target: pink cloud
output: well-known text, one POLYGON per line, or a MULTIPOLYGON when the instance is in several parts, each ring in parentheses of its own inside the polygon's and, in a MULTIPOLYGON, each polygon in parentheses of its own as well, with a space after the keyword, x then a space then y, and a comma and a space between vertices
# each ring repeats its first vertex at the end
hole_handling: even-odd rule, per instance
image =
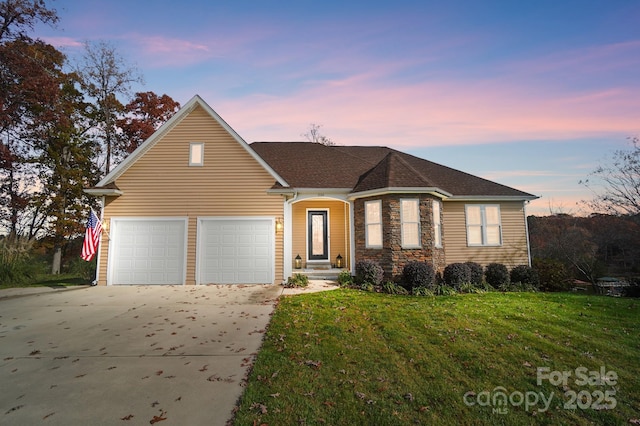
POLYGON ((288 96, 251 95, 243 98, 223 101, 219 105, 227 110, 228 116, 243 125, 241 133, 249 139, 298 139, 311 122, 323 124, 329 137, 348 144, 389 145, 404 147, 496 142, 516 140, 563 139, 619 134, 624 136, 637 133, 639 125, 633 111, 640 109, 640 88, 618 88, 607 91, 584 92, 578 95, 541 92, 498 81, 470 82, 466 81, 451 81, 429 82, 403 86, 385 86, 371 76, 375 73, 315 84, 288 96), (260 130, 267 128, 271 130, 266 134, 260 130))
POLYGON ((145 62, 149 65, 154 67, 175 66, 184 67, 208 60, 215 55, 215 48, 203 43, 198 43, 188 40, 158 36, 129 35, 125 37, 136 46, 137 53, 145 58, 145 62))
POLYGON ((74 48, 81 48, 84 46, 83 42, 77 40, 71 37, 59 37, 52 36, 48 37, 43 37, 43 40, 53 46, 59 48, 65 48, 69 47, 74 48))
POLYGON ((508 64, 507 69, 518 74, 536 74, 563 71, 575 72, 580 73, 600 72, 608 70, 633 67, 640 63, 640 40, 631 40, 624 42, 600 45, 565 51, 556 52, 542 57, 538 57, 528 60, 508 64))

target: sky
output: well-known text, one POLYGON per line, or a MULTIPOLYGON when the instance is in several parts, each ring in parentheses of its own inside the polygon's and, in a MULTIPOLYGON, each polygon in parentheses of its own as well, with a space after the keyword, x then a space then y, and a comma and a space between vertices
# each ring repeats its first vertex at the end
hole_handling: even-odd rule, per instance
POLYGON ((110 0, 47 0, 47 4, 57 10, 61 21, 56 27, 37 26, 34 34, 64 51, 72 61, 82 55, 84 41, 108 41, 145 80, 131 89, 166 94, 182 104, 198 93, 245 141, 302 141, 311 124, 321 125, 320 132, 337 144, 387 146, 537 195, 527 208, 527 214, 543 215, 553 213, 588 214, 580 200, 592 199, 593 193, 581 183, 597 166, 607 164, 615 151, 632 148, 629 138, 640 136, 640 3, 636 0, 439 1, 377 0, 218 1, 110 0))

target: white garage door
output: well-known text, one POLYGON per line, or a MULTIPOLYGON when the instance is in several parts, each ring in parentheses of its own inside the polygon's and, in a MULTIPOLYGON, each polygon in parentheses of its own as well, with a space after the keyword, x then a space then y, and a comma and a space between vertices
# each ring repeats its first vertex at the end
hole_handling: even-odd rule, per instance
POLYGON ((272 284, 274 279, 274 257, 273 218, 204 218, 199 220, 198 227, 198 284, 272 284))
POLYGON ((186 219, 180 218, 167 218, 135 219, 113 218, 111 224, 111 248, 109 269, 110 273, 109 284, 184 284, 185 276, 185 251, 186 219))

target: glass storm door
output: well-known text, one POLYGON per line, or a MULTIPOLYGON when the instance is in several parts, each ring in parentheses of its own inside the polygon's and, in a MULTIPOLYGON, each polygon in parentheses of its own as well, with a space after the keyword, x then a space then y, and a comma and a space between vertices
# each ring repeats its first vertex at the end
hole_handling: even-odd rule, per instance
POLYGON ((308 211, 308 260, 328 260, 328 243, 327 220, 327 211, 308 211))

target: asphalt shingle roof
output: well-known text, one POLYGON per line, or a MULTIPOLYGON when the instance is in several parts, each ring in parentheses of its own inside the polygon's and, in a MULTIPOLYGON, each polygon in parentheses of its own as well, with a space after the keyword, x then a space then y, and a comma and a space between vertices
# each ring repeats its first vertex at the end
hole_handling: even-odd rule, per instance
POLYGON ((386 147, 344 146, 329 146, 308 142, 255 142, 250 145, 261 158, 293 188, 342 188, 357 192, 388 188, 437 188, 456 196, 504 196, 530 198, 534 195, 445 166, 386 147))

